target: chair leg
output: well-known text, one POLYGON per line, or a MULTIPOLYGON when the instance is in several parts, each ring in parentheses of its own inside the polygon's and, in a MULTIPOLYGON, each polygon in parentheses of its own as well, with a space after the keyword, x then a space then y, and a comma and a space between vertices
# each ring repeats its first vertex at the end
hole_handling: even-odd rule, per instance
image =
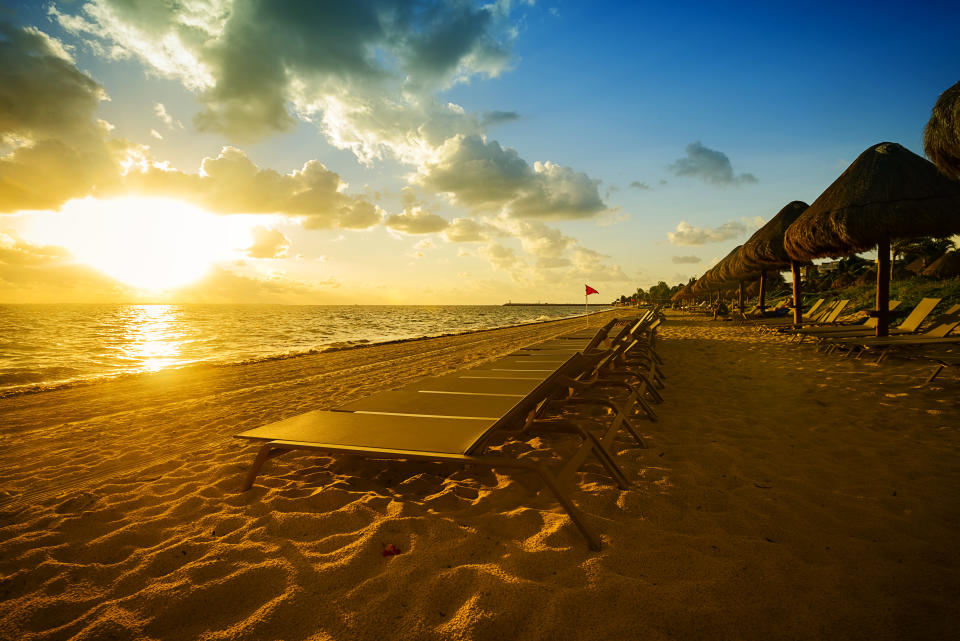
POLYGON ((932 382, 945 367, 944 363, 938 363, 934 370, 923 384, 926 385, 932 382))
POLYGON ((254 461, 245 478, 241 491, 246 491, 251 488, 264 463, 271 458, 274 458, 289 451, 287 448, 275 447, 270 442, 261 447, 254 461))

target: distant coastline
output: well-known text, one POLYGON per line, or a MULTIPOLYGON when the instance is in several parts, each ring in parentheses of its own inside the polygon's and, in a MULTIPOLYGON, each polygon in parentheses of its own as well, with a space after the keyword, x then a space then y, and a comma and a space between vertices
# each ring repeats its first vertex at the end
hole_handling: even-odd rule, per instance
MULTIPOLYGON (((507 302, 502 305, 507 307, 514 306, 579 306, 581 305, 578 303, 520 303, 507 302)), ((605 304, 593 303, 593 307, 611 307, 605 304)))

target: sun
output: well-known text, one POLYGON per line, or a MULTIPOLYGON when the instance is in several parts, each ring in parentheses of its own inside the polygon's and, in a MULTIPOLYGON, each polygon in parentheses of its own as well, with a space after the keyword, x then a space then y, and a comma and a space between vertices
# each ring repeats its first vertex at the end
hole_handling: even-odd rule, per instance
POLYGON ((31 230, 33 236, 44 243, 65 247, 80 261, 131 287, 150 292, 172 290, 192 283, 203 277, 214 263, 236 256, 239 249, 249 244, 249 223, 211 214, 182 201, 159 198, 128 197, 110 200, 85 199, 69 201, 59 212, 38 219, 31 230))

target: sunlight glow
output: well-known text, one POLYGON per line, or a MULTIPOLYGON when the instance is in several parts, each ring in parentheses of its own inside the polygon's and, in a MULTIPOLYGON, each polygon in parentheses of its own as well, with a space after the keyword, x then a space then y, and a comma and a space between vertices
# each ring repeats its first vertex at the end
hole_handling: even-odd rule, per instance
POLYGON ((128 308, 124 336, 124 343, 121 348, 125 359, 134 363, 141 363, 140 368, 144 371, 158 371, 179 362, 178 358, 184 334, 178 330, 178 318, 177 307, 169 305, 135 305, 128 308))
POLYGON ((249 217, 216 216, 186 203, 169 199, 129 197, 105 201, 89 198, 67 202, 60 212, 34 218, 25 234, 32 242, 62 246, 69 250, 82 262, 126 284, 146 291, 161 291, 174 289, 199 280, 215 262, 241 257, 239 251, 250 244, 250 228, 254 225, 249 217))

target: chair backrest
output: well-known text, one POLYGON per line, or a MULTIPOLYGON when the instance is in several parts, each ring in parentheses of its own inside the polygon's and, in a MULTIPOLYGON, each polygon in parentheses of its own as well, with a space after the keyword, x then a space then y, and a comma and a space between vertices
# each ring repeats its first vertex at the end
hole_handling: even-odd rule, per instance
POLYGON ((834 323, 849 302, 849 299, 838 300, 837 303, 829 313, 824 316, 821 322, 826 323, 834 323))
POLYGON ((898 330, 902 330, 908 332, 915 332, 940 301, 940 298, 923 298, 915 307, 911 312, 897 327, 898 330))
POLYGON ((816 301, 807 311, 807 316, 811 316, 817 312, 821 305, 825 302, 825 298, 821 298, 816 301))
MULTIPOLYGON (((840 301, 833 301, 821 307, 817 311, 816 306, 810 309, 814 312, 808 312, 804 315, 807 321, 822 321, 837 305, 840 301)), ((818 303, 824 300, 823 298, 818 303)))
POLYGON ((488 435, 497 430, 521 424, 545 401, 549 398, 555 389, 564 378, 574 378, 581 373, 585 366, 583 356, 577 352, 562 364, 492 425, 468 449, 466 454, 482 451, 488 435))
MULTIPOLYGON (((879 318, 874 315, 867 319, 862 325, 865 328, 869 328, 871 329, 876 327, 878 323, 879 318)), ((892 311, 900 305, 901 301, 896 300, 888 301, 888 311, 892 311)))
POLYGON ((951 314, 946 314, 940 319, 940 323, 936 326, 920 336, 934 338, 941 338, 947 336, 955 328, 960 324, 960 313, 955 312, 951 314))

